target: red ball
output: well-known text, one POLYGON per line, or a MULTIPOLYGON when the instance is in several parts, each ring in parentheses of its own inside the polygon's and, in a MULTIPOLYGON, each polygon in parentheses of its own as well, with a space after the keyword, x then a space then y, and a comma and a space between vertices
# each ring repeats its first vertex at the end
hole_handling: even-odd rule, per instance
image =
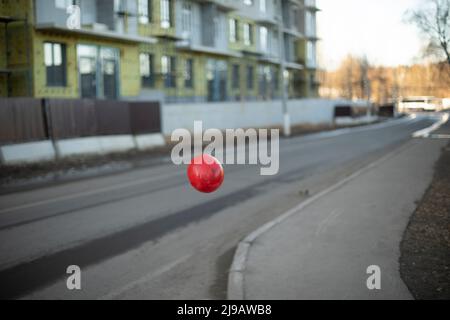
POLYGON ((206 154, 201 155, 193 159, 187 170, 188 177, 191 184, 195 189, 203 193, 210 193, 214 192, 219 189, 222 184, 224 180, 224 171, 222 166, 216 158, 206 154))

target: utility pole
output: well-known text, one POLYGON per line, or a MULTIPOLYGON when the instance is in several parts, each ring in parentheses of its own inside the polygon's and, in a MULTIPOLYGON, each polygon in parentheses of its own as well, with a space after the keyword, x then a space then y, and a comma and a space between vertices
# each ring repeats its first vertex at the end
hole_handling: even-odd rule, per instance
POLYGON ((282 87, 282 101, 283 123, 283 133, 285 137, 289 137, 291 134, 291 125, 290 116, 287 104, 288 97, 287 94, 287 84, 285 76, 286 67, 285 64, 285 48, 283 32, 283 19, 282 4, 282 0, 278 0, 278 14, 276 15, 278 24, 278 37, 279 53, 280 73, 279 75, 280 79, 280 83, 282 87))

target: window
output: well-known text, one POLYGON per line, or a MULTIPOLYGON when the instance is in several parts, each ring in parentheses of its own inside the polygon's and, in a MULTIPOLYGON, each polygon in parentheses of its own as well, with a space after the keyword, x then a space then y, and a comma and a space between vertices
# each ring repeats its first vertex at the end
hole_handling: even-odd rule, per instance
POLYGON ((186 59, 185 64, 185 68, 184 72, 185 86, 187 88, 193 88, 193 59, 186 59))
POLYGON ((161 8, 161 27, 164 28, 169 28, 172 26, 172 22, 171 5, 171 1, 169 0, 161 0, 160 4, 161 8))
POLYGON ((123 13, 127 12, 127 6, 126 1, 122 0, 114 0, 114 11, 117 13, 123 13))
POLYGON ((222 33, 223 35, 223 31, 222 28, 223 28, 221 19, 216 16, 216 17, 213 18, 213 23, 214 37, 215 39, 219 38, 222 33))
POLYGON ((244 0, 244 4, 250 6, 254 5, 253 4, 253 0, 244 0))
POLYGON ((248 23, 244 23, 243 27, 244 37, 244 44, 248 46, 252 45, 252 26, 248 23))
POLYGON ((312 41, 308 41, 307 44, 307 50, 306 54, 307 58, 307 64, 308 66, 315 67, 316 61, 316 51, 314 43, 312 41))
POLYGON ((254 67, 252 66, 247 66, 247 89, 252 90, 253 90, 254 86, 254 67))
POLYGON ((260 11, 264 13, 266 12, 267 6, 266 0, 260 0, 259 5, 260 3, 260 11))
POLYGON ((119 80, 118 76, 120 52, 117 48, 86 45, 77 45, 78 67, 80 84, 79 84, 81 96, 83 98, 117 99, 119 95, 119 80))
POLYGON ((239 89, 240 87, 240 66, 236 64, 234 64, 232 68, 232 88, 235 89, 239 89))
POLYGON ((164 79, 165 87, 168 88, 175 88, 176 86, 176 74, 175 76, 176 62, 175 57, 166 56, 162 56, 161 61, 161 71, 163 75, 164 79))
POLYGON ((57 43, 44 42, 44 57, 46 69, 47 86, 66 86, 66 49, 65 44, 57 43))
POLYGON ((189 34, 192 30, 192 11, 191 4, 189 3, 183 3, 182 12, 182 22, 183 32, 188 32, 189 34))
POLYGON ((314 74, 310 74, 309 77, 310 78, 309 81, 309 85, 311 90, 314 90, 316 85, 316 81, 315 76, 314 74))
POLYGON ((265 52, 267 51, 268 47, 268 29, 265 27, 261 26, 260 29, 260 42, 261 50, 265 52))
POLYGON ((142 85, 144 87, 154 87, 154 70, 153 55, 146 53, 141 53, 140 56, 140 70, 142 85))
POLYGON ((117 75, 119 54, 117 49, 104 47, 101 47, 99 53, 100 58, 101 84, 100 88, 102 89, 100 93, 100 98, 109 99, 117 99, 118 95, 117 75))
POLYGON ((147 24, 151 22, 152 20, 152 0, 138 0, 138 11, 139 23, 143 24, 147 24))
POLYGON ((299 31, 301 30, 300 21, 300 17, 301 17, 299 8, 295 6, 296 7, 292 7, 290 11, 291 15, 289 18, 290 26, 292 28, 295 30, 299 31))
POLYGON ((268 92, 267 79, 266 80, 265 67, 263 66, 258 66, 258 82, 259 80, 258 87, 259 97, 265 99, 268 92))
POLYGON ((230 42, 232 42, 234 43, 238 41, 238 21, 235 19, 231 19, 229 20, 230 38, 230 42))
POLYGON ((311 12, 307 11, 306 10, 305 17, 305 25, 306 29, 305 32, 307 36, 311 35, 312 31, 312 16, 311 12))
POLYGON ((228 76, 228 65, 226 61, 213 59, 207 59, 206 69, 207 101, 227 101, 227 92, 228 84, 227 86, 228 76))
POLYGON ((274 90, 278 90, 279 88, 279 80, 280 74, 278 70, 274 67, 272 67, 272 83, 274 90))

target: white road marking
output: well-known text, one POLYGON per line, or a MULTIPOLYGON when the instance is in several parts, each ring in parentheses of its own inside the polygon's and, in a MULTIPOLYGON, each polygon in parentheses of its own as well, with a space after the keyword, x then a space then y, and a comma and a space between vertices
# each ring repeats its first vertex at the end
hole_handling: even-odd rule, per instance
POLYGON ((428 138, 432 132, 436 131, 438 129, 449 120, 449 114, 447 113, 443 114, 440 114, 440 120, 435 123, 431 126, 427 128, 417 131, 411 136, 414 138, 428 138))

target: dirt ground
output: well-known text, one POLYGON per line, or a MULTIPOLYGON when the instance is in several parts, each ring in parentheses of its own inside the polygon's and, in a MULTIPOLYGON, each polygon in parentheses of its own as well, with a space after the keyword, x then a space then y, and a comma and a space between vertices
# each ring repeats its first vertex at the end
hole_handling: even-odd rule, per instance
POLYGON ((434 178, 430 186, 417 208, 410 221, 401 244, 400 272, 402 277, 409 289, 416 299, 426 300, 431 299, 450 299, 450 143, 445 149, 436 165, 434 178))

